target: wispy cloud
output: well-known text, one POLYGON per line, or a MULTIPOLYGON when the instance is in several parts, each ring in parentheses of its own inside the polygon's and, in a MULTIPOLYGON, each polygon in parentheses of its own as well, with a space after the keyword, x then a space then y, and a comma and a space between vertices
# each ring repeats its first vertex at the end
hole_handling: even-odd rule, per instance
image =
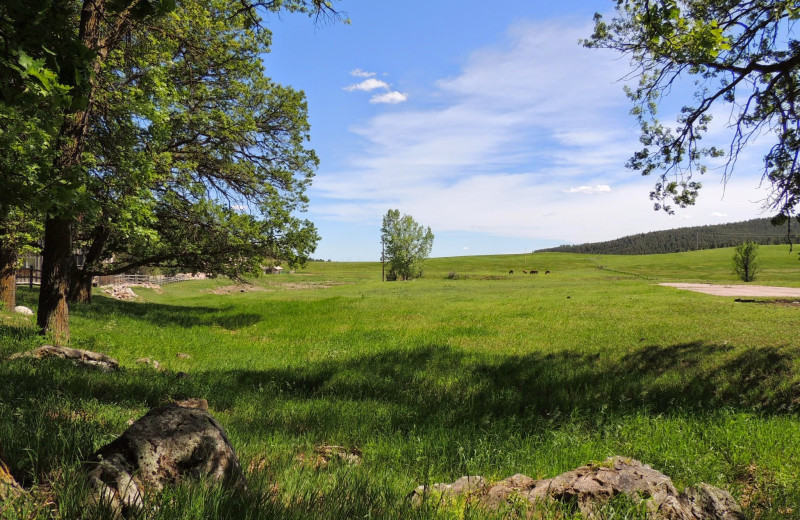
POLYGON ((381 80, 373 78, 369 78, 359 83, 353 84, 343 88, 344 90, 351 91, 371 91, 377 89, 390 89, 389 84, 381 80))
MULTIPOLYGON (((325 219, 360 223, 378 221, 387 208, 400 208, 436 231, 488 232, 496 235, 591 241, 612 238, 642 231, 643 226, 662 230, 679 222, 653 210, 648 196, 652 183, 623 167, 631 152, 639 148, 637 127, 628 115, 629 103, 618 80, 629 71, 627 62, 610 53, 582 48, 576 41, 590 34, 593 26, 551 20, 546 22, 520 23, 511 28, 503 42, 470 55, 460 73, 414 89, 414 103, 406 102, 403 108, 376 115, 351 127, 359 148, 339 168, 321 169, 314 183, 312 211, 325 219), (574 194, 604 194, 596 197, 579 197, 574 194)), ((372 103, 398 103, 409 100, 405 94, 391 90, 389 84, 372 77, 346 90, 387 90, 372 97, 372 103)), ((695 214, 709 216, 713 210, 738 217, 746 212, 742 205, 733 208, 706 192, 695 214)), ((753 189, 753 185, 728 185, 729 199, 753 189)))
POLYGON ((376 74, 375 72, 371 72, 365 71, 359 68, 356 68, 350 72, 351 75, 357 77, 364 77, 366 78, 375 76, 376 74))
POLYGON ((408 95, 397 91, 392 91, 383 94, 379 94, 374 96, 370 99, 370 103, 376 103, 395 104, 404 102, 408 100, 408 95))
POLYGON ((607 193, 611 191, 611 186, 603 184, 605 185, 594 185, 590 186, 586 185, 570 188, 564 191, 567 193, 575 193, 590 194, 607 193))

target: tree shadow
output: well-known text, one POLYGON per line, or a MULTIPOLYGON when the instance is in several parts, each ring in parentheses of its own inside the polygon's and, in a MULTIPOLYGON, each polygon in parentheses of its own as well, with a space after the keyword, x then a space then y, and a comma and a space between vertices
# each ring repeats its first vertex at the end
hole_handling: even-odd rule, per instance
MULTIPOLYGON (((142 367, 109 374, 72 366, 62 360, 0 360, 0 442, 11 460, 25 461, 32 439, 13 432, 37 430, 36 438, 65 439, 40 453, 38 474, 45 474, 65 453, 90 454, 100 439, 125 428, 122 417, 115 423, 81 414, 87 405, 116 408, 115 414, 133 417, 169 400, 193 397, 207 397, 213 411, 225 414, 225 427, 236 431, 239 438, 256 438, 277 433, 291 436, 309 433, 316 438, 330 438, 360 427, 360 437, 380 434, 451 430, 505 434, 513 424, 514 431, 541 431, 564 422, 595 422, 610 413, 618 417, 628 414, 702 414, 721 408, 778 415, 796 412, 800 403, 800 386, 794 365, 799 353, 796 348, 769 348, 747 349, 703 343, 688 343, 665 346, 645 346, 617 358, 575 351, 533 352, 522 355, 477 354, 433 344, 268 370, 203 370, 184 375, 142 367), (258 412, 242 411, 242 405, 258 412)), ((0 325, 0 335, 22 333, 0 325)))
POLYGON ((199 326, 215 326, 230 330, 234 330, 256 324, 262 320, 262 316, 256 313, 234 312, 235 307, 231 305, 222 307, 172 305, 148 302, 133 302, 117 300, 110 298, 94 298, 91 304, 70 304, 70 315, 91 319, 106 320, 113 315, 122 315, 147 321, 159 327, 170 326, 177 326, 188 328, 199 326))
MULTIPOLYGON (((160 327, 177 325, 188 329, 197 326, 215 326, 231 330, 253 325, 263 320, 263 316, 256 313, 234 312, 235 307, 231 305, 217 307, 192 305, 188 306, 162 304, 150 302, 118 300, 101 295, 95 295, 90 304, 78 303, 71 303, 69 307, 70 315, 90 319, 107 320, 111 317, 121 315, 144 320, 160 327)), ((36 309, 38 289, 30 290, 26 288, 18 291, 18 303, 36 309)))

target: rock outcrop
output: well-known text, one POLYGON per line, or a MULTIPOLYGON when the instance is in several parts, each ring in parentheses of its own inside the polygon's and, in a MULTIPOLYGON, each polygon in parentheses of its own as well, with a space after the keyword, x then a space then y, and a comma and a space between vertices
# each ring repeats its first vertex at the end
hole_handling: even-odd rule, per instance
POLYGON ((118 513, 142 508, 145 494, 163 490, 165 486, 191 478, 217 482, 234 489, 244 490, 246 486, 239 462, 223 428, 209 412, 200 407, 192 408, 170 404, 153 409, 138 420, 118 438, 95 453, 89 465, 89 479, 98 501, 108 505, 118 513))
POLYGON ((412 503, 420 504, 427 494, 445 498, 470 495, 487 509, 497 509, 513 500, 524 499, 533 506, 555 502, 573 504, 586 518, 594 518, 600 507, 616 496, 623 494, 634 500, 643 500, 654 519, 673 520, 743 520, 744 516, 741 509, 728 492, 706 484, 691 487, 679 494, 669 477, 636 460, 622 457, 613 457, 600 464, 590 464, 562 474, 550 479, 535 480, 520 473, 489 486, 483 477, 463 477, 452 484, 435 484, 431 486, 419 486, 412 494, 412 503))
POLYGON ((59 347, 51 345, 44 345, 30 351, 11 355, 9 359, 26 358, 41 359, 49 357, 56 357, 70 360, 77 365, 88 366, 109 372, 114 371, 119 367, 118 361, 104 354, 80 349, 76 349, 65 347, 59 347))

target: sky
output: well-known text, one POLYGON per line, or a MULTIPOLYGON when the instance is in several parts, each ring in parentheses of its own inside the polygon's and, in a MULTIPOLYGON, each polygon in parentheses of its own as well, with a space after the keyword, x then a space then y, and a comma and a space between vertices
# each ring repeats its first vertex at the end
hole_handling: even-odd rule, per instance
MULTIPOLYGON (((334 4, 351 22, 316 22, 303 15, 275 14, 265 20, 273 35, 272 51, 263 57, 267 75, 277 82, 306 92, 313 148, 322 160, 308 193, 311 202, 304 216, 315 223, 322 237, 312 257, 340 261, 379 261, 381 219, 390 208, 409 215, 435 233, 432 257, 521 253, 558 245, 602 241, 655 230, 739 221, 767 216, 761 205, 767 193, 761 183, 759 143, 744 152, 727 183, 718 170, 706 173, 698 203, 671 216, 654 210, 649 195, 655 181, 623 166, 638 146, 638 127, 622 88, 632 68, 628 60, 613 52, 584 48, 577 42, 591 34, 595 12, 613 15, 612 0, 562 0, 558 2, 445 0, 391 2, 376 0, 341 0, 334 4)), ((727 114, 720 113, 707 140, 725 145, 727 114)), ((688 99, 676 97, 661 106, 664 121, 688 99)))

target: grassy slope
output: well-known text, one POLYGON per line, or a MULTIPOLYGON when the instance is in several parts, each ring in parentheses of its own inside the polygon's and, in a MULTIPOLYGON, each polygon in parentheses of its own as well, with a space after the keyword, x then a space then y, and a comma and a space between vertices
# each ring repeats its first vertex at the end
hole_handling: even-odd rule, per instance
MULTIPOLYGON (((48 483, 68 494, 67 477, 88 454, 123 431, 127 420, 141 415, 150 407, 171 398, 204 397, 226 428, 253 481, 284 499, 279 509, 259 508, 263 517, 448 516, 448 511, 411 513, 402 497, 420 482, 450 480, 468 473, 500 478, 519 472, 542 478, 615 454, 636 457, 673 477, 679 486, 705 481, 729 489, 745 504, 751 517, 782 518, 799 499, 800 423, 800 341, 796 336, 799 305, 750 304, 658 286, 657 281, 711 281, 731 283, 730 249, 666 255, 602 257, 549 253, 430 260, 424 280, 381 284, 379 263, 314 263, 298 274, 267 277, 256 282, 257 291, 212 294, 224 281, 186 282, 165 287, 163 294, 140 289, 141 302, 118 302, 101 297, 72 309, 73 346, 105 352, 119 359, 126 370, 118 375, 88 373, 56 363, 2 362, 0 372, 0 441, 14 473, 28 485, 48 483), (320 444, 342 445, 363 452, 363 465, 314 469, 297 462, 320 444), (161 374, 133 362, 142 356, 156 359, 168 369, 161 374), (538 276, 520 274, 531 267, 541 270, 538 276)), ((761 247, 764 269, 757 283, 800 286, 800 262, 783 247, 761 247)), ((28 322, 10 317, 0 322, 0 356, 40 344, 28 322)), ((33 306, 35 296, 21 289, 21 302, 33 306)), ((191 506, 199 519, 213 505, 191 506)), ((175 516, 191 517, 185 509, 175 516)))

